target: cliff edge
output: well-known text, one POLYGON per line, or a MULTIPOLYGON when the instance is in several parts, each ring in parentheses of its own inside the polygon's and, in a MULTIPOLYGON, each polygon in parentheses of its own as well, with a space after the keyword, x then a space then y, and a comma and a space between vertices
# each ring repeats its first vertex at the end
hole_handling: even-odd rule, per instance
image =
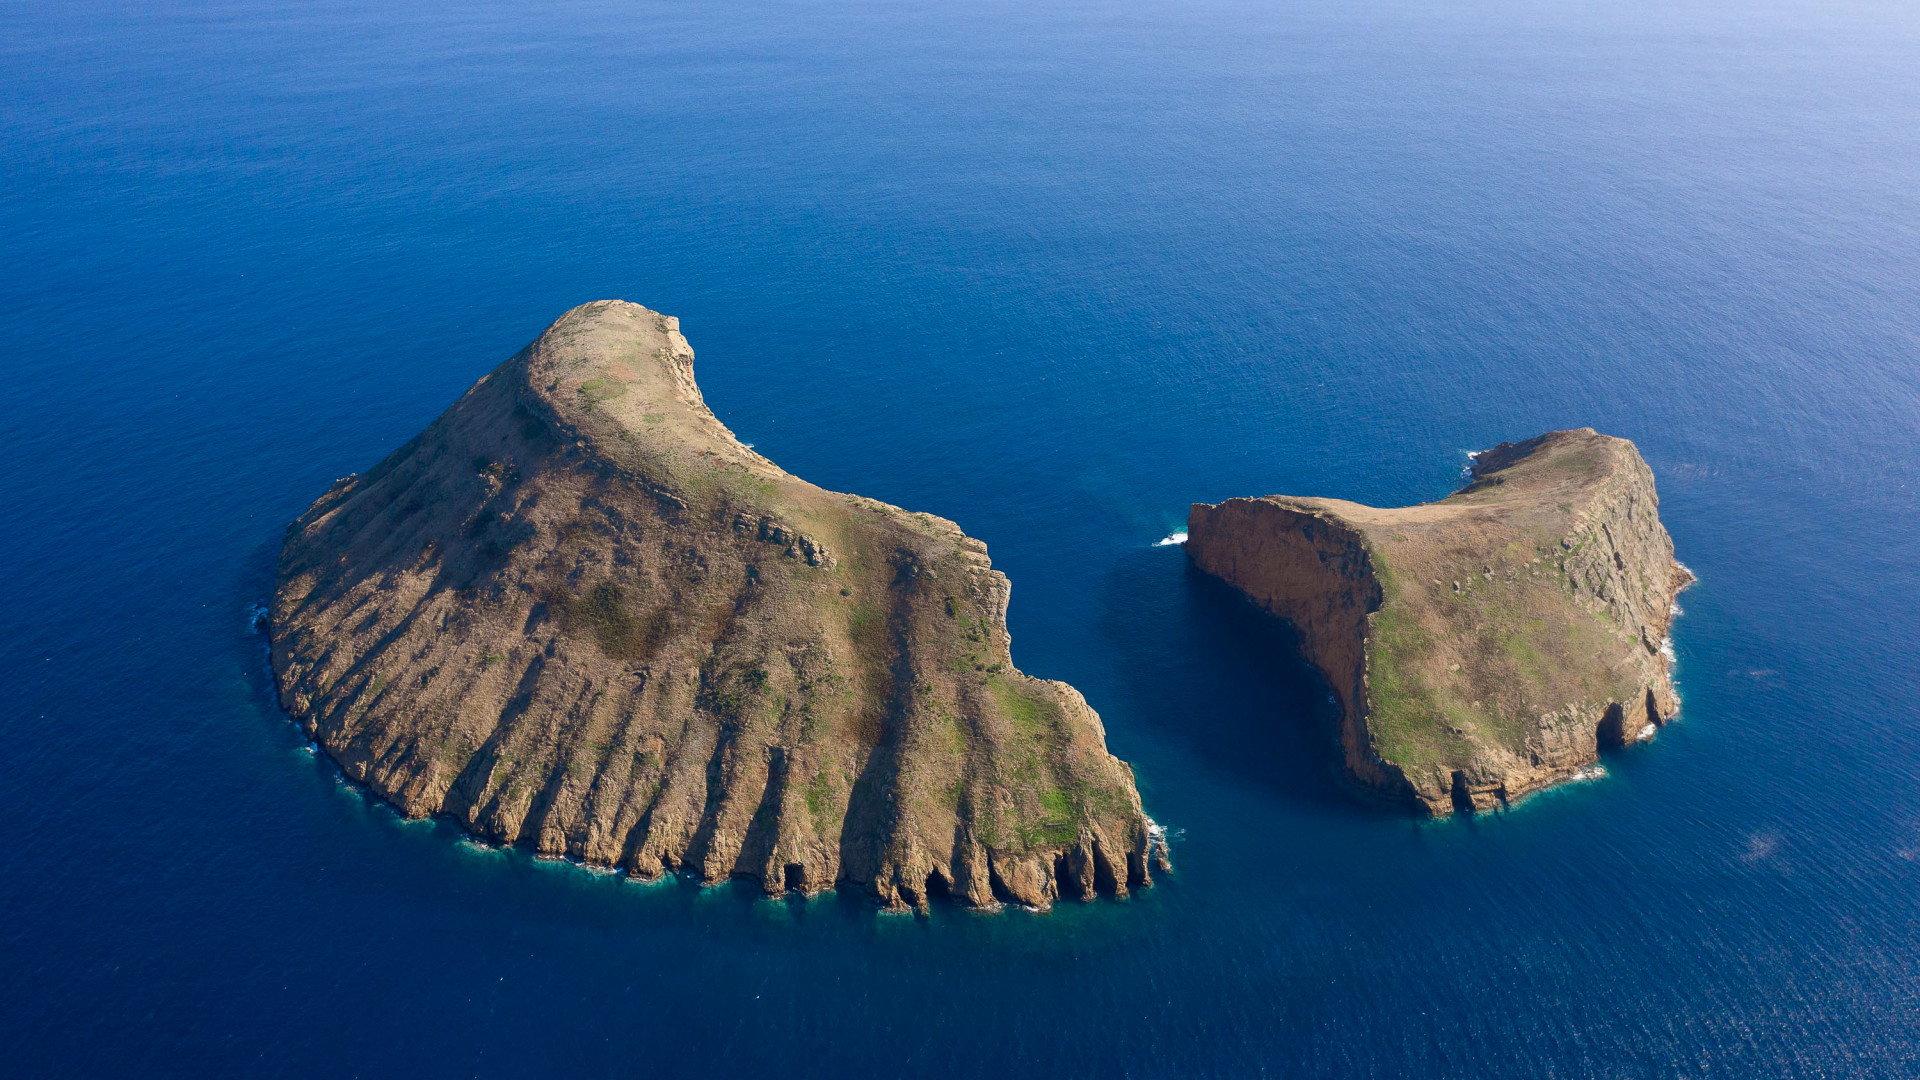
POLYGON ((1106 753, 1102 723, 1073 688, 1014 670, 1005 624, 1009 587, 980 544, 947 520, 807 484, 738 442, 704 405, 678 321, 631 303, 604 300, 569 310, 525 350, 484 377, 427 429, 363 476, 340 479, 287 531, 270 618, 273 663, 282 704, 343 769, 410 816, 450 815, 479 836, 650 878, 681 867, 708 881, 749 876, 773 894, 859 883, 890 907, 923 907, 935 892, 984 908, 1007 900, 1045 909, 1059 895, 1089 898, 1145 886, 1161 854, 1126 764, 1106 753))
POLYGON ((1382 509, 1334 499, 1275 496, 1192 506, 1186 550, 1197 567, 1226 581, 1299 630, 1303 650, 1337 695, 1346 770, 1359 783, 1434 813, 1492 808, 1575 774, 1596 760, 1600 748, 1648 738, 1678 710, 1666 641, 1676 593, 1690 581, 1660 520, 1653 475, 1631 442, 1579 428, 1500 446, 1475 456, 1469 485, 1436 504, 1382 509))

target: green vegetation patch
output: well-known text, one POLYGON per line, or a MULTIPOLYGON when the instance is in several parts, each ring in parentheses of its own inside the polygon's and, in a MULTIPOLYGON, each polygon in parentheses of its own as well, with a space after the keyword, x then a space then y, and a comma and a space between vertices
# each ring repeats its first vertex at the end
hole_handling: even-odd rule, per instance
POLYGON ((580 386, 578 392, 587 403, 594 404, 618 398, 626 394, 629 388, 626 383, 618 380, 601 378, 594 378, 584 381, 580 386))
POLYGON ((1078 835, 1076 824, 1076 807, 1073 799, 1065 790, 1054 789, 1041 792, 1039 800, 1041 812, 1040 820, 1021 830, 1021 839, 1028 848, 1063 847, 1072 843, 1078 835))
POLYGON ((825 767, 815 774, 807 784, 804 793, 804 803, 816 837, 829 837, 840 829, 844 817, 846 801, 840 794, 845 786, 835 768, 825 767))
POLYGON ((1434 650, 1434 636, 1411 615, 1403 596, 1403 583, 1384 566, 1376 553, 1374 567, 1384 595, 1381 607, 1370 618, 1372 635, 1367 660, 1369 724, 1377 752, 1390 761, 1404 762, 1426 757, 1438 750, 1434 705, 1413 672, 1434 650))
POLYGON ((1004 715, 1022 738, 1038 743, 1049 742, 1057 735, 1060 719, 1058 708, 1053 702, 1029 694, 1005 678, 996 677, 989 680, 995 700, 1004 715))

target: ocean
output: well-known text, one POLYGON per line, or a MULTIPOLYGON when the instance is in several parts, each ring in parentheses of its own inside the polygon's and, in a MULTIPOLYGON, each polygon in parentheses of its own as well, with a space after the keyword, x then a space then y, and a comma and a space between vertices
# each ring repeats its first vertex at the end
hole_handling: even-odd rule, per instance
POLYGON ((441 0, 0 3, 0 737, 0 1073, 16 1076, 723 1076, 1599 1078, 1920 1077, 1920 123, 1920 6, 1847 0, 1240 0, 452 3, 441 0), (768 902, 753 885, 643 884, 474 844, 446 824, 406 822, 342 781, 277 708, 252 610, 269 594, 281 531, 334 478, 375 464, 569 306, 614 296, 681 317, 708 403, 747 443, 809 481, 956 519, 1011 577, 1014 661, 1084 691, 1170 840, 1175 873, 1133 900, 986 915, 939 904, 928 917, 884 915, 853 893, 768 902), (1358 797, 1341 781, 1325 691, 1281 627, 1189 569, 1172 535, 1192 502, 1278 492, 1401 505, 1445 496, 1473 450, 1573 425, 1633 438, 1654 469, 1679 558, 1698 575, 1673 635, 1683 714, 1651 743, 1604 757, 1605 774, 1476 818, 1426 822, 1358 797))

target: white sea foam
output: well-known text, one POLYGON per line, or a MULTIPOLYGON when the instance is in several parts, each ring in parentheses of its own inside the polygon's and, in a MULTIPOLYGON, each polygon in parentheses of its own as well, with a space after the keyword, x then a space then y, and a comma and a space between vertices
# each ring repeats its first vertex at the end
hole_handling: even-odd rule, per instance
POLYGON ((1606 769, 1598 763, 1578 770, 1567 778, 1571 782, 1593 781, 1603 778, 1607 775, 1606 769))
POLYGON ((1157 542, 1153 546, 1169 546, 1184 545, 1188 539, 1188 532, 1184 529, 1178 529, 1157 542))
POLYGON ((1467 461, 1461 471, 1461 479, 1468 480, 1472 479, 1473 468, 1478 457, 1486 451, 1464 451, 1467 461))
POLYGON ((1771 829, 1749 834, 1747 838, 1747 850, 1739 856, 1740 861, 1750 864, 1758 863, 1770 859, 1780 850, 1781 842, 1779 834, 1771 829))
POLYGON ((1656 732, 1656 725, 1649 723, 1643 727, 1636 737, 1636 741, 1646 741, 1652 739, 1656 732))
POLYGON ((1659 649, 1660 654, 1671 663, 1678 661, 1673 648, 1672 638, 1669 636, 1664 638, 1659 649))

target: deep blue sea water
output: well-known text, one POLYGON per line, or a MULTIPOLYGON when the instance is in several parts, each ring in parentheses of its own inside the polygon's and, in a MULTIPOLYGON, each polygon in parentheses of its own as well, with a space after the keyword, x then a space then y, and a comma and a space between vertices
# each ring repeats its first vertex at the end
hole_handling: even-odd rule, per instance
POLYGON ((1920 1076, 1920 66, 1920 9, 1907 0, 1269 0, 789 3, 3 0, 0 43, 0 1074, 19 1076, 1862 1077, 1920 1076), (1024 913, 884 917, 854 897, 768 903, 749 888, 644 885, 469 845, 445 825, 404 823, 343 785, 275 708, 248 609, 267 594, 281 528, 335 477, 378 461, 569 305, 622 296, 682 317, 709 403, 747 441, 802 477, 957 519, 1012 578, 1016 662, 1083 689, 1172 839, 1177 873, 1136 900, 1024 913), (1480 819, 1422 823, 1357 799, 1339 783, 1322 693, 1274 628, 1158 547, 1194 500, 1283 491, 1399 504, 1447 493, 1471 449, 1577 424, 1634 438, 1655 469, 1680 556, 1699 576, 1675 633, 1685 714, 1651 745, 1606 758, 1609 775, 1480 819))

